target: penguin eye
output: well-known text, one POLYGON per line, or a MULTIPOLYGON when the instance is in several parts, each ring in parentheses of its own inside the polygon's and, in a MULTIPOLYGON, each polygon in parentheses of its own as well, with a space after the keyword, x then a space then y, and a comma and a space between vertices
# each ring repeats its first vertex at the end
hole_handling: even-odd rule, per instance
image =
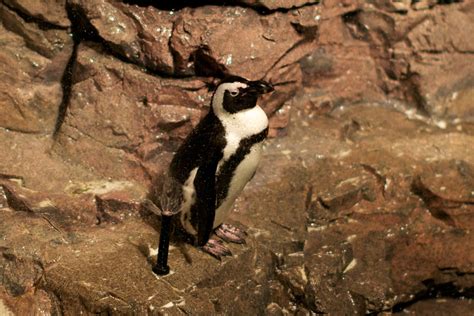
POLYGON ((230 91, 230 95, 233 97, 237 96, 239 93, 238 91, 230 91))

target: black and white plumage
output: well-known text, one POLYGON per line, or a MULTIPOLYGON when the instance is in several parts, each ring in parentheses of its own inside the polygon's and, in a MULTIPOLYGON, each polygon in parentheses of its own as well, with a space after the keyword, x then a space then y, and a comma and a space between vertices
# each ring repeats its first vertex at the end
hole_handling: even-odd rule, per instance
POLYGON ((240 77, 233 76, 225 79, 218 85, 213 95, 209 112, 194 129, 177 151, 170 165, 170 173, 182 186, 183 201, 181 205, 179 217, 181 224, 187 233, 195 237, 195 243, 199 246, 204 246, 209 240, 212 231, 224 222, 235 200, 239 195, 247 183, 253 176, 261 157, 262 144, 267 135, 268 129, 268 119, 264 111, 256 104, 258 97, 262 94, 273 91, 272 86, 264 81, 250 81, 240 77))

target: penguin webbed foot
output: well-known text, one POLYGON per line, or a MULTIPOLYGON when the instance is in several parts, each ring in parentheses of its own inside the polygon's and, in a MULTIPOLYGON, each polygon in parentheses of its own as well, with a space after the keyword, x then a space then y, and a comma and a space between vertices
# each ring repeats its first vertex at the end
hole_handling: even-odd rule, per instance
POLYGON ((231 251, 227 248, 221 240, 211 238, 208 241, 203 247, 202 245, 202 250, 207 253, 219 260, 221 260, 221 257, 228 256, 232 256, 232 255, 231 251))
POLYGON ((219 227, 215 229, 215 234, 220 238, 227 242, 230 242, 240 244, 244 244, 246 243, 245 238, 248 234, 242 229, 233 225, 224 223, 219 226, 219 227))

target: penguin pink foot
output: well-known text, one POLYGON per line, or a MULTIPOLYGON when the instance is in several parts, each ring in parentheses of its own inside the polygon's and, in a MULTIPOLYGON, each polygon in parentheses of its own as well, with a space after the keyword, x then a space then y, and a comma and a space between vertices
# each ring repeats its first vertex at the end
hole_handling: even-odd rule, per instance
POLYGON ((221 257, 226 256, 232 256, 232 255, 231 251, 227 248, 221 240, 211 238, 208 241, 202 248, 203 251, 209 254, 219 260, 221 260, 221 257))
POLYGON ((226 224, 224 223, 219 226, 219 227, 215 229, 215 234, 222 239, 227 242, 237 243, 238 244, 245 244, 245 236, 247 235, 245 231, 237 227, 230 224, 226 224))

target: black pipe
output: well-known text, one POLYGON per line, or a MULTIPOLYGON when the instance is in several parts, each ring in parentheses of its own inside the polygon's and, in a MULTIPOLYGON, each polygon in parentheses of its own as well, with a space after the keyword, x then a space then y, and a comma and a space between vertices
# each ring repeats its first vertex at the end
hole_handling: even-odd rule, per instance
POLYGON ((167 263, 168 261, 168 254, 169 248, 170 234, 172 223, 172 216, 169 216, 162 214, 162 219, 160 235, 158 251, 157 258, 157 263, 152 269, 153 272, 158 275, 166 275, 169 273, 170 269, 167 263))

